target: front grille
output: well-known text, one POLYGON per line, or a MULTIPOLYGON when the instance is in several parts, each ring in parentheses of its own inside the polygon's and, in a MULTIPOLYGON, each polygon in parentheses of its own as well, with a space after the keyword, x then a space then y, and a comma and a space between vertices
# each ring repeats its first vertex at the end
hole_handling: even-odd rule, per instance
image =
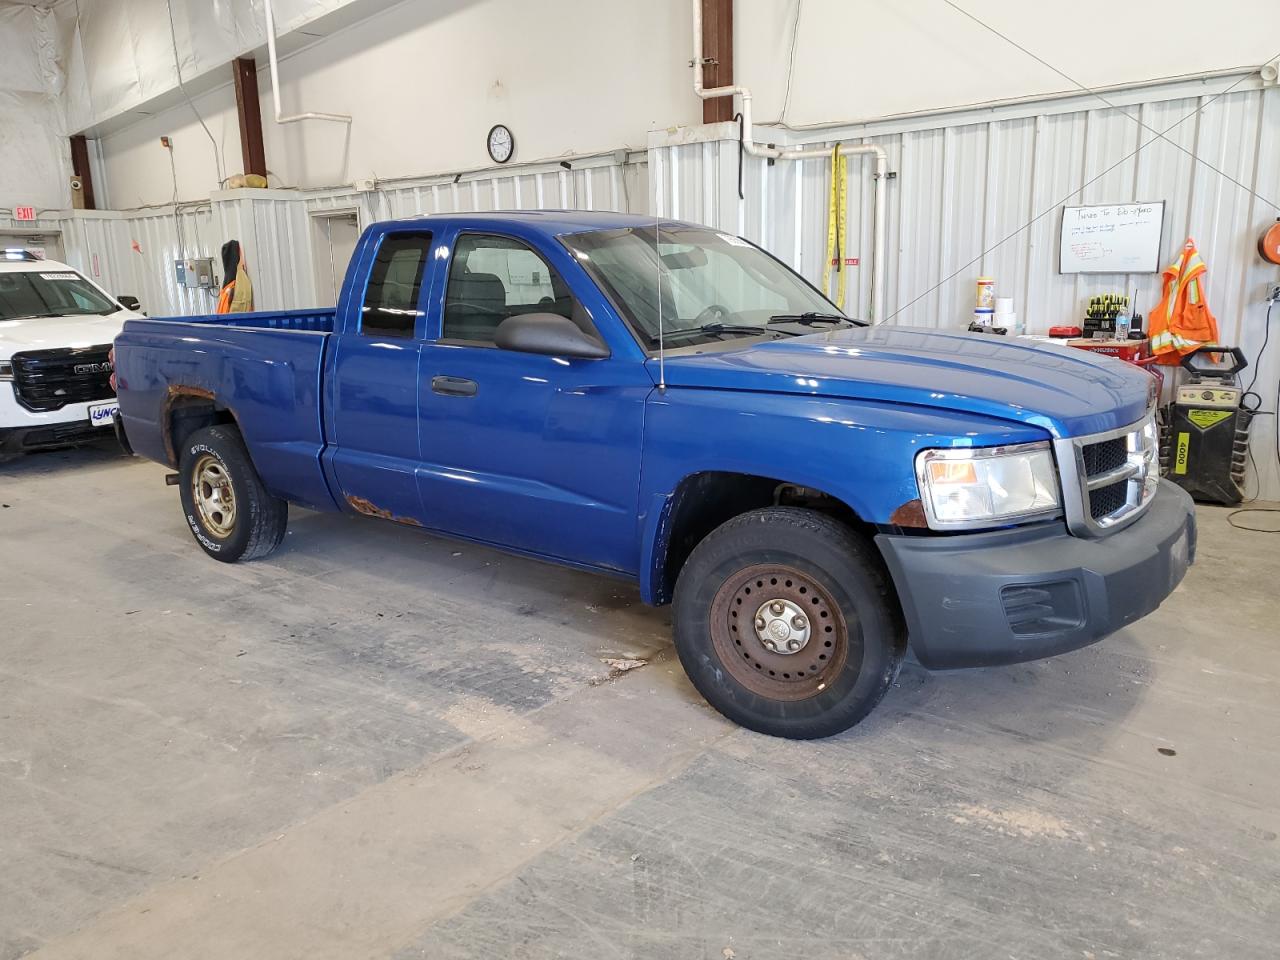
POLYGON ((1114 514, 1127 504, 1129 480, 1125 479, 1090 491, 1089 502, 1090 517, 1095 521, 1102 520, 1114 514))
POLYGON ((1126 437, 1117 437, 1112 439, 1086 444, 1082 448, 1086 476, 1093 477, 1119 468, 1125 464, 1128 456, 1126 437))
POLYGON ((1146 418, 1121 429, 1082 437, 1054 441, 1061 474, 1065 517, 1072 534, 1085 537, 1100 537, 1120 529, 1139 518, 1149 505, 1157 490, 1159 481, 1158 444, 1153 415, 1149 413, 1146 418))
POLYGON ((109 358, 110 344, 90 347, 21 352, 12 356, 16 399, 27 409, 38 412, 57 411, 66 405, 108 399, 114 396, 109 380, 111 373, 109 358))

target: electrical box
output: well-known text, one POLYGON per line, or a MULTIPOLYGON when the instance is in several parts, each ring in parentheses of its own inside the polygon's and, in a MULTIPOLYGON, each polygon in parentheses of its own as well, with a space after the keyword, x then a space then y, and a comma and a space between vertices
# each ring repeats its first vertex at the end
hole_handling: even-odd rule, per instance
POLYGON ((213 289, 216 285, 216 279, 214 273, 214 260, 210 258, 196 258, 175 261, 175 273, 178 286, 192 289, 213 289))

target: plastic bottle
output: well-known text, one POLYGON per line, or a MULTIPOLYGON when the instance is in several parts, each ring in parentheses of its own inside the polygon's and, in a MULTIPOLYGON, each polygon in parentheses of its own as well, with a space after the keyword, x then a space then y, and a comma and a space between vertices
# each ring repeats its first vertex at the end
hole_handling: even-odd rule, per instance
POLYGON ((1116 316, 1114 338, 1120 341, 1126 341, 1129 339, 1130 327, 1130 317, 1126 311, 1123 310, 1116 316))

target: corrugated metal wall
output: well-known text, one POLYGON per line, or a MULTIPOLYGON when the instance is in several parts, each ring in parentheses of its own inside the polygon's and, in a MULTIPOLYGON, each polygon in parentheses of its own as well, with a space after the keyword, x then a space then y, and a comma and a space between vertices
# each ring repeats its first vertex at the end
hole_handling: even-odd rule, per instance
MULTIPOLYGON (((761 140, 830 145, 830 138, 879 143, 889 154, 886 315, 892 322, 951 327, 968 322, 976 276, 995 275, 999 296, 1010 296, 1031 333, 1078 319, 1090 295, 1124 291, 1145 314, 1160 296, 1156 275, 1089 276, 1057 274, 1061 205, 1162 199, 1166 204, 1162 258, 1170 261, 1186 236, 1194 236, 1210 267, 1208 295, 1224 337, 1256 356, 1265 328, 1264 288, 1278 276, 1255 255, 1256 236, 1279 214, 1267 201, 1280 201, 1280 89, 1262 89, 1251 79, 1220 97, 1232 77, 1107 93, 1113 108, 1083 96, 801 134, 758 130, 761 140), (1173 142, 1163 142, 1124 113, 1128 112, 1173 142)), ((61 222, 69 261, 90 273, 96 260, 100 279, 116 293, 136 293, 152 313, 197 313, 213 309, 209 294, 177 289, 172 276, 180 222, 189 255, 215 256, 228 237, 243 241, 260 308, 316 306, 313 215, 353 210, 362 225, 393 217, 467 210, 563 208, 649 212, 708 223, 757 241, 818 282, 826 252, 829 162, 825 160, 766 162, 747 157, 739 172, 736 124, 653 133, 647 156, 606 154, 538 165, 383 183, 377 191, 233 191, 182 211, 78 212, 61 222)), ((849 310, 867 316, 871 293, 872 161, 849 159, 848 255, 862 259, 849 273, 849 310)), ((1265 496, 1280 499, 1273 416, 1256 420, 1253 445, 1265 496)), ((1265 410, 1274 410, 1280 371, 1279 332, 1258 378, 1265 410)))
MULTIPOLYGON (((1232 77, 1107 94, 1116 107, 1093 108, 1099 101, 1086 97, 840 129, 779 141, 788 145, 833 143, 820 137, 876 143, 889 153, 887 274, 886 317, 895 323, 940 327, 963 327, 971 317, 976 276, 995 275, 998 296, 1011 296, 1030 333, 1079 320, 1091 295, 1123 291, 1145 315, 1160 299, 1159 275, 1060 275, 1057 269, 1062 205, 1162 200, 1166 203, 1161 262, 1173 260, 1186 237, 1193 236, 1209 266, 1208 293, 1224 342, 1239 344, 1255 359, 1265 331, 1265 290, 1280 274, 1256 255, 1257 236, 1280 215, 1270 201, 1280 202, 1280 88, 1262 89, 1252 80, 1221 96, 1232 77), (1124 115, 1168 136, 1169 144, 1124 115)), ((650 144, 650 179, 655 213, 709 224, 746 236, 774 252, 816 283, 820 282, 826 250, 830 162, 817 160, 768 162, 746 156, 739 199, 737 126, 721 125, 698 132, 656 133, 650 144)), ((849 158, 848 255, 862 260, 850 273, 847 309, 864 317, 871 311, 872 160, 849 158)), ((1275 458, 1275 417, 1255 421, 1253 449, 1266 498, 1280 499, 1280 477, 1275 458)), ((1265 410, 1274 410, 1280 371, 1280 342, 1273 342, 1257 378, 1265 410)), ((782 134, 757 130, 758 140, 782 134)), ((1280 341, 1279 308, 1273 321, 1280 341)))
POLYGON ((183 205, 178 213, 169 207, 126 214, 108 211, 78 211, 61 223, 67 261, 114 294, 137 296, 148 311, 193 314, 212 312, 216 304, 216 291, 191 290, 177 286, 173 263, 185 246, 188 256, 215 254, 220 241, 210 202, 183 205))
POLYGON ((184 248, 188 257, 215 257, 220 275, 220 248, 227 239, 240 239, 255 289, 255 306, 263 310, 318 306, 311 216, 329 210, 355 210, 362 228, 375 221, 426 213, 479 210, 555 208, 644 211, 650 202, 644 153, 630 155, 621 162, 618 154, 609 154, 558 162, 386 183, 374 191, 241 190, 216 193, 208 202, 136 211, 78 211, 35 225, 62 233, 68 262, 99 280, 113 293, 138 295, 148 312, 159 315, 189 315, 213 311, 217 295, 177 287, 172 263, 184 248))

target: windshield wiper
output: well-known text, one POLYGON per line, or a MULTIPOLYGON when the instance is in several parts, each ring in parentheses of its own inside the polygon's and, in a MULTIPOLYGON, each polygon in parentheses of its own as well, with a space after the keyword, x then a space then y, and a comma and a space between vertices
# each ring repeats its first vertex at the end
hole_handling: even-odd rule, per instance
POLYGON ((812 312, 805 312, 797 314, 780 314, 771 316, 768 322, 769 324, 789 322, 810 326, 820 323, 863 325, 861 321, 857 321, 839 314, 812 312))
MULTIPOLYGON (((757 336, 771 334, 779 334, 789 336, 799 336, 797 332, 771 329, 763 326, 728 324, 717 322, 711 322, 697 327, 685 328, 679 328, 664 331, 664 338, 678 337, 697 334, 714 335, 732 334, 757 336)), ((659 343, 659 338, 654 334, 650 339, 651 344, 659 343)))
POLYGON ((37 313, 33 314, 12 316, 0 316, 0 320, 17 320, 44 319, 56 317, 65 315, 60 313, 37 313))

